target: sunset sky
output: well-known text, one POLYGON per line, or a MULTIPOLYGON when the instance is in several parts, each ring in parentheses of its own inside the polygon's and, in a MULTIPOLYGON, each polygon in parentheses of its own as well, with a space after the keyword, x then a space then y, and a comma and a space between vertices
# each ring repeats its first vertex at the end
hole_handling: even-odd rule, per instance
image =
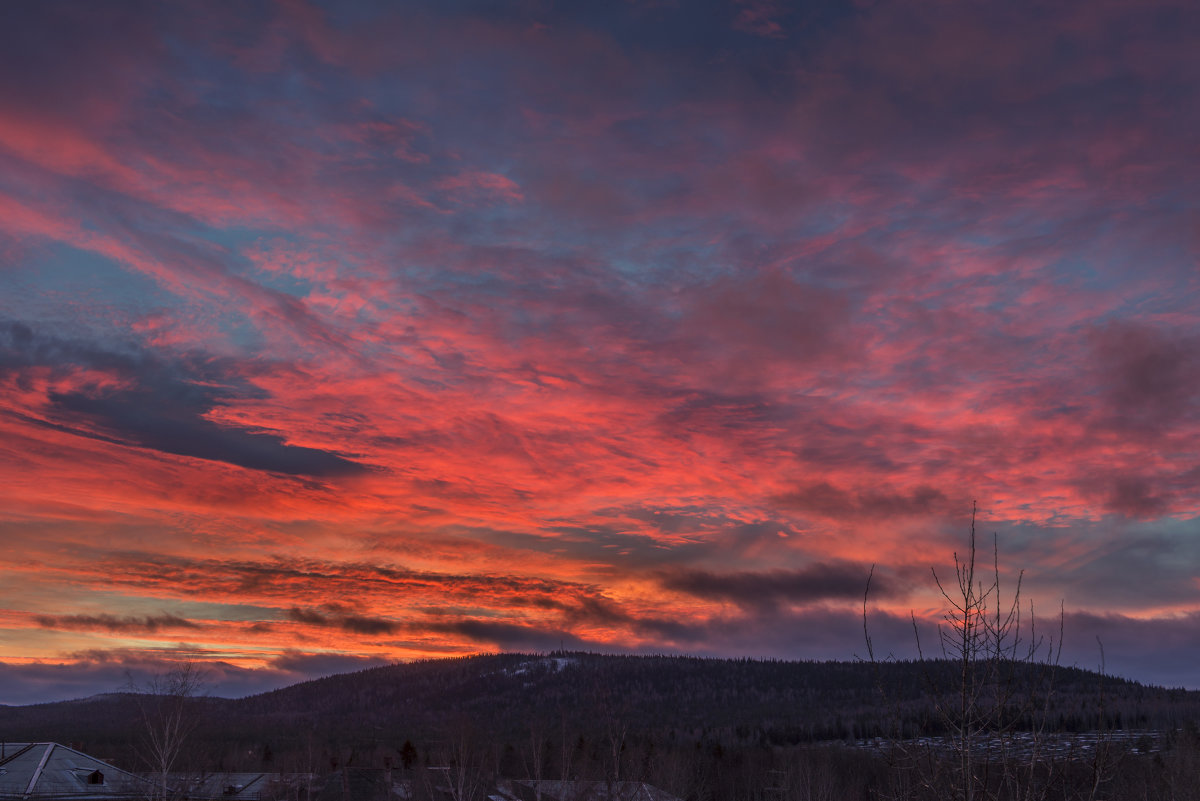
POLYGON ((1066 663, 1105 669, 1150 683, 1200 688, 1200 4, 1188 0, 779 2, 727 1, 287 3, 20 3, 0 11, 0 704, 107 693, 176 659, 206 662, 215 694, 242 695, 329 673, 407 659, 560 647, 615 652, 835 659, 864 656, 861 603, 872 564, 871 622, 879 650, 912 655, 910 612, 930 627, 942 610, 929 568, 944 576, 967 541, 973 500, 988 558, 995 533, 1007 592, 1024 569, 1024 599, 1055 639, 1063 605, 1066 663))

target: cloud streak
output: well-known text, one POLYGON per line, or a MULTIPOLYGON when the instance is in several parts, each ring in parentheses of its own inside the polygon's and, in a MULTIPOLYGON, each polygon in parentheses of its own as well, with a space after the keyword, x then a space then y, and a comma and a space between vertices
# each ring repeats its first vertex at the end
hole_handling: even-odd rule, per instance
MULTIPOLYGON (((717 573, 703 570, 687 569, 666 573, 660 580, 664 588, 703 598, 730 602, 750 607, 767 606, 782 603, 808 604, 824 601, 844 601, 860 599, 867 590, 870 571, 863 565, 818 563, 799 570, 778 570, 754 572, 717 573)), ((870 583, 877 598, 888 598, 896 593, 894 580, 876 580, 870 583)))

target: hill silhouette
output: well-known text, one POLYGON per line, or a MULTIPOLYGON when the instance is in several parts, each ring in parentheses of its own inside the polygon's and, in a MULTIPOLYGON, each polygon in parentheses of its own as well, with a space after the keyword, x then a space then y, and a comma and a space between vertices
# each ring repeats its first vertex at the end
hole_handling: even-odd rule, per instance
MULTIPOLYGON (((428 753, 451 732, 468 727, 480 738, 502 745, 528 741, 531 731, 563 740, 594 739, 606 727, 618 726, 631 738, 651 742, 703 744, 703 748, 775 747, 886 736, 910 737, 940 734, 930 701, 937 690, 954 686, 954 665, 940 661, 871 663, 698 658, 677 656, 620 656, 557 651, 547 655, 509 653, 413 662, 335 675, 240 699, 202 698, 196 704, 202 719, 191 746, 194 756, 231 769, 331 761, 346 753, 365 763, 398 751, 406 741, 417 753, 428 753)), ((1171 731, 1200 718, 1200 693, 1151 687, 1077 668, 1053 668, 1053 695, 1045 709, 1047 730, 1058 732, 1122 729, 1171 731)), ((135 697, 124 692, 67 702, 0 708, 0 737, 7 741, 56 740, 114 759, 134 770, 142 725, 135 697)), ((1043 721, 1017 720, 1017 728, 1043 721)))

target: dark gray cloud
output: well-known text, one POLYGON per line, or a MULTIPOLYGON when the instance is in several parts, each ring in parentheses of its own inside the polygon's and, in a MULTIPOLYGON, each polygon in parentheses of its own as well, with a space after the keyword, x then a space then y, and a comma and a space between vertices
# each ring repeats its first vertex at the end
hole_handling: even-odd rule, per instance
POLYGON ((1118 430, 1151 434, 1164 432, 1182 420, 1195 415, 1200 389, 1200 343, 1194 335, 1176 335, 1162 329, 1128 321, 1110 324, 1092 333, 1093 358, 1097 377, 1107 406, 1101 424, 1118 430))
MULTIPOLYGON (((1200 563, 1200 518, 1140 520, 1110 515, 1090 521, 1074 521, 1071 525, 1051 530, 1033 523, 1015 524, 1005 521, 981 523, 977 560, 991 567, 993 542, 990 532, 994 526, 1001 573, 1006 579, 1005 593, 1013 590, 1018 572, 1023 575, 1022 592, 1027 602, 1036 599, 1038 618, 1056 615, 1061 601, 1068 610, 1119 610, 1135 614, 1157 614, 1164 609, 1189 609, 1200 603, 1200 584, 1196 580, 1196 565, 1200 563)), ((938 575, 944 579, 952 576, 953 565, 937 564, 938 575)), ((929 572, 913 578, 928 586, 929 572)), ((950 531, 944 542, 952 542, 950 531)), ((1068 630, 1068 641, 1076 639, 1068 630)))
MULTIPOLYGON (((629 532, 628 526, 619 523, 595 523, 587 525, 548 525, 544 531, 555 535, 555 547, 576 559, 618 565, 622 568, 634 568, 668 564, 694 557, 712 548, 701 543, 686 543, 667 546, 653 535, 629 532)), ((501 532, 495 540, 513 547, 544 547, 545 538, 521 532, 501 532)), ((596 516, 617 515, 619 510, 599 510, 596 516)))
POLYGON ((164 20, 153 3, 132 2, 105 9, 89 5, 64 5, 54 8, 36 4, 8 9, 7 21, 0 33, 0 100, 28 113, 68 115, 71 110, 127 101, 135 94, 141 82, 135 79, 149 69, 161 66, 167 51, 154 25, 164 20), (79 63, 89 64, 88 70, 77 69, 79 63))
POLYGON ((349 475, 365 472, 363 466, 332 453, 316 449, 285 444, 283 437, 223 426, 202 418, 216 403, 205 400, 191 406, 183 404, 170 386, 146 386, 139 389, 112 392, 102 397, 81 393, 50 394, 57 411, 64 413, 66 419, 83 419, 100 425, 118 440, 167 453, 227 463, 254 470, 319 477, 349 475))
POLYGON ((1170 511, 1172 497, 1149 481, 1137 476, 1115 478, 1107 489, 1103 502, 1106 509, 1130 518, 1143 519, 1152 519, 1160 517, 1170 511))
POLYGON ((0 704, 20 705, 87 697, 98 694, 124 691, 130 686, 145 686, 179 665, 179 659, 207 657, 203 665, 203 693, 217 697, 244 697, 335 673, 348 672, 390 664, 389 660, 351 654, 314 654, 297 651, 288 651, 270 660, 269 667, 253 669, 238 667, 197 649, 176 648, 145 651, 129 649, 95 650, 71 655, 71 661, 62 663, 42 662, 15 664, 0 662, 0 704))
POLYGON ((940 490, 930 486, 919 486, 907 492, 893 492, 869 490, 844 490, 823 481, 802 486, 791 492, 779 496, 775 499, 781 506, 801 512, 836 519, 879 519, 919 515, 959 514, 964 505, 953 500, 940 490))
POLYGON ((108 614, 92 615, 39 615, 34 617, 39 625, 45 628, 61 630, 102 630, 112 632, 154 633, 166 629, 196 629, 201 627, 196 622, 174 615, 164 613, 159 615, 143 616, 117 616, 108 614))
POLYGON ((564 629, 546 628, 496 621, 470 620, 455 620, 420 626, 424 629, 464 636, 480 643, 494 644, 504 651, 550 651, 561 648, 598 651, 611 650, 610 646, 583 639, 564 629))
MULTIPOLYGON (((833 359, 846 359, 857 346, 849 335, 851 305, 847 294, 802 281, 783 271, 769 270, 721 277, 711 283, 693 286, 683 300, 685 308, 676 340, 666 344, 692 363, 705 366, 694 379, 709 387, 752 386, 772 375, 779 366, 815 365, 833 359)), ((764 410, 750 408, 750 414, 761 416, 764 410)))
MULTIPOLYGON (((1149 459, 1123 464, 1099 464, 1080 474, 1072 483, 1090 500, 1103 510, 1130 520, 1155 520, 1185 513, 1200 479, 1200 468, 1183 462, 1174 463, 1149 459)), ((1146 438, 1144 433, 1133 433, 1125 429, 1120 435, 1146 438)))
POLYGON ((222 425, 205 417, 213 409, 238 398, 261 398, 263 393, 238 374, 237 365, 221 359, 198 357, 168 359, 136 348, 116 349, 40 335, 22 322, 0 325, 0 374, 15 373, 19 382, 28 367, 46 367, 61 370, 84 367, 106 372, 122 379, 121 387, 51 392, 49 420, 24 419, 83 436, 138 446, 165 453, 227 463, 254 470, 315 477, 347 476, 364 472, 367 467, 331 452, 287 444, 281 435, 222 425))
POLYGON ((700 636, 702 627, 694 623, 679 620, 632 614, 608 598, 585 596, 564 605, 564 621, 570 628, 581 624, 625 627, 642 637, 654 637, 673 642, 693 642, 700 636))
POLYGON ((711 391, 689 391, 660 416, 661 423, 671 429, 728 434, 737 431, 753 431, 790 422, 797 415, 793 408, 772 404, 766 394, 740 394, 711 391))
POLYGON ((436 632, 457 634, 478 642, 516 650, 551 650, 564 643, 570 647, 620 651, 624 649, 601 641, 586 640, 573 633, 580 628, 602 627, 627 630, 640 638, 653 638, 664 643, 694 643, 703 634, 703 627, 690 622, 635 614, 607 597, 580 592, 557 599, 551 599, 539 604, 528 604, 560 613, 557 622, 548 624, 532 624, 499 620, 483 620, 476 618, 453 619, 459 612, 446 609, 426 609, 432 620, 406 624, 405 628, 414 632, 436 632))
POLYGON ((1107 543, 1098 542, 1091 554, 1074 562, 1070 568, 1053 577, 1066 595, 1067 604, 1082 609, 1104 608, 1114 603, 1127 610, 1151 610, 1165 606, 1193 605, 1200 602, 1200 585, 1196 580, 1196 565, 1200 559, 1200 543, 1196 540, 1194 520, 1190 525, 1184 524, 1177 533, 1151 532, 1134 527, 1123 531, 1107 543))
MULTIPOLYGON (((569 626, 540 626, 480 619, 450 620, 419 626, 423 629, 464 636, 476 642, 512 651, 550 651, 562 647, 600 652, 640 653, 679 653, 720 657, 748 656, 802 659, 854 659, 866 654, 861 612, 848 609, 830 609, 818 606, 801 610, 759 609, 704 621, 656 628, 658 621, 635 622, 649 641, 637 648, 622 647, 578 637, 569 626)), ((910 618, 873 611, 870 617, 870 631, 878 657, 912 658, 918 653, 910 618)), ((936 644, 936 632, 928 628, 922 630, 922 641, 927 647, 936 644)))
MULTIPOLYGON (((0 703, 8 705, 22 705, 81 698, 103 693, 118 692, 128 685, 128 670, 132 671, 134 664, 125 665, 117 661, 88 660, 74 663, 31 663, 13 664, 0 662, 0 703)), ((150 674, 139 672, 138 676, 150 674)))
POLYGON ((384 618, 338 613, 329 614, 310 609, 302 609, 298 607, 291 607, 286 616, 293 621, 314 625, 337 628, 348 632, 367 635, 389 634, 396 630, 397 624, 393 621, 384 618))
MULTIPOLYGON (((292 683, 339 673, 351 672, 391 664, 390 660, 374 657, 359 656, 351 654, 313 654, 292 650, 272 659, 268 670, 262 671, 264 680, 275 683, 272 688, 288 685, 292 683)), ((249 693, 237 693, 243 695, 249 693)))
POLYGON ((1169 687, 1200 688, 1200 673, 1196 670, 1200 660, 1200 612, 1146 619, 1116 614, 1101 614, 1080 611, 1067 614, 1064 621, 1065 637, 1063 663, 1093 670, 1103 669, 1108 674, 1169 687))
MULTIPOLYGON (((697 569, 683 569, 661 572, 658 580, 664 588, 709 600, 728 601, 744 606, 761 607, 787 602, 808 604, 821 601, 861 599, 866 589, 870 568, 859 564, 840 562, 815 564, 795 570, 748 571, 720 573, 697 569)), ((871 581, 872 593, 881 598, 894 597, 899 591, 894 579, 878 574, 871 581)))
POLYGON ((287 611, 287 619, 297 622, 313 625, 317 625, 322 626, 331 625, 331 620, 327 615, 313 610, 308 610, 297 607, 293 607, 287 611))

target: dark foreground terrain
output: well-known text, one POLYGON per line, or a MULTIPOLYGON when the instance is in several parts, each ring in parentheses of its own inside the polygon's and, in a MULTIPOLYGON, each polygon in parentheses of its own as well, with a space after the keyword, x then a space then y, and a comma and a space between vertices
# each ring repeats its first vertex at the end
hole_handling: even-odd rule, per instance
MULTIPOLYGON (((188 698, 188 719, 197 722, 179 756, 177 769, 326 772, 336 767, 377 767, 412 772, 430 765, 465 765, 492 776, 647 781, 685 799, 961 797, 963 770, 1008 798, 1033 788, 1059 798, 1200 798, 1200 693, 1149 687, 1077 669, 1018 666, 1008 675, 1016 688, 1000 719, 983 721, 969 733, 946 710, 954 707, 958 666, 946 662, 896 663, 758 661, 558 653, 547 655, 506 654, 414 663, 334 676, 243 699, 188 698)), ((0 707, 0 740, 64 742, 133 770, 145 770, 146 700, 127 693, 26 707, 0 707)))

